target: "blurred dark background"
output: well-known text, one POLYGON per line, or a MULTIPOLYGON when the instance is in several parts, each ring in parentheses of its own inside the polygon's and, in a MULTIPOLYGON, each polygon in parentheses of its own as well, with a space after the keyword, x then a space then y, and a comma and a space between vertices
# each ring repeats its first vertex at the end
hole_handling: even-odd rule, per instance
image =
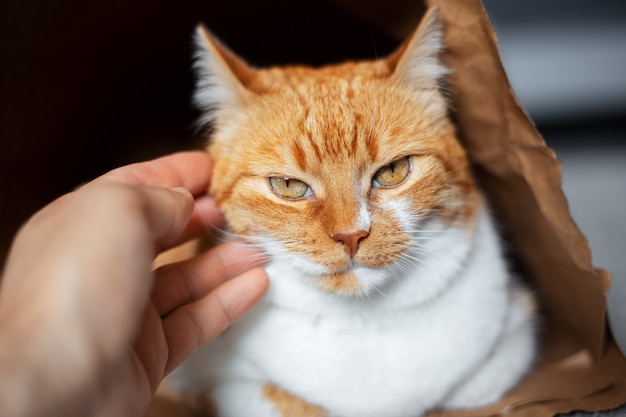
MULTIPOLYGON (((191 70, 192 34, 198 22, 203 22, 220 38, 254 65, 261 66, 288 62, 318 64, 346 59, 371 57, 389 52, 400 42, 349 13, 342 6, 321 1, 292 2, 284 0, 221 2, 192 0, 173 2, 150 0, 96 2, 71 0, 41 1, 34 0, 12 1, 2 0, 0 14, 2 63, 1 67, 0 156, 0 263, 4 259, 10 238, 21 223, 36 210, 57 196, 116 166, 157 156, 178 150, 203 147, 203 142, 194 136, 196 115, 190 103, 193 80, 191 70)), ((389 19, 399 20, 394 14, 403 13, 401 20, 408 16, 401 7, 392 7, 389 19)), ((404 2, 392 0, 390 4, 404 2)))
MULTIPOLYGON (((395 48, 420 18, 422 2, 329 0, 292 2, 284 0, 222 2, 191 0, 174 2, 141 0, 100 2, 67 0, 45 1, 38 0, 0 1, 1 36, 0 179, 0 264, 5 257, 11 237, 26 218, 53 198, 116 166, 150 158, 178 150, 204 147, 203 140, 194 135, 195 112, 189 103, 194 79, 190 70, 191 38, 196 23, 203 22, 223 41, 256 66, 286 63, 320 64, 339 60, 381 57, 395 48)), ((626 294, 626 135, 626 2, 619 0, 581 1, 483 0, 498 35, 502 59, 516 93, 545 138, 563 162, 564 188, 574 217, 592 245, 595 265, 613 270, 616 282, 609 296, 611 320, 623 349, 626 344, 626 313, 622 307, 626 294)))
MULTIPOLYGON (((401 0, 329 0, 292 2, 284 0, 222 2, 191 0, 174 2, 141 0, 104 2, 67 0, 0 0, 1 53, 0 126, 0 266, 17 227, 41 206, 78 185, 114 167, 184 149, 204 147, 203 140, 194 135, 195 112, 189 103, 194 80, 190 70, 191 36, 197 22, 204 22, 214 33, 255 66, 288 63, 319 64, 347 59, 382 57, 396 47, 420 18, 420 3, 401 0)), ((626 4, 621 0, 567 1, 515 0, 483 0, 498 35, 502 60, 517 96, 563 164, 564 189, 570 203, 572 215, 592 245, 594 265, 612 270, 616 279, 609 295, 609 315, 617 340, 626 351, 626 191, 626 4)), ((623 408, 612 416, 626 414, 623 408)))

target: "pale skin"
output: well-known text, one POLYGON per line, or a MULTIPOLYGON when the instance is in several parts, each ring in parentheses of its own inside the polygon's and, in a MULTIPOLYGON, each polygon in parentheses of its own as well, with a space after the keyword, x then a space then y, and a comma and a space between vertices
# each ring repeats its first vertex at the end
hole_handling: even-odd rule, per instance
POLYGON ((210 182, 211 162, 203 152, 186 152, 116 169, 49 204, 33 216, 21 229, 15 238, 0 283, 0 416, 141 416, 162 379, 196 349, 214 338, 256 304, 266 292, 269 284, 262 266, 262 255, 236 244, 224 244, 186 261, 152 270, 154 257, 162 251, 209 232, 224 222, 214 202, 206 193, 210 182))

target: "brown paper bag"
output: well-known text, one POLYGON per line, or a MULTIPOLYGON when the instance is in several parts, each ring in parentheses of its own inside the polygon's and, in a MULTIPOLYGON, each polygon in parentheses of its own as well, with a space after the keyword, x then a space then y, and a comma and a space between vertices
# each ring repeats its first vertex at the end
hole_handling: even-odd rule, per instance
POLYGON ((450 85, 456 122, 461 140, 468 151, 478 177, 507 233, 522 271, 538 292, 544 318, 541 334, 543 339, 539 365, 523 384, 496 404, 480 410, 440 413, 449 416, 547 416, 575 410, 599 411, 616 407, 626 401, 626 360, 612 338, 606 322, 606 296, 611 282, 610 272, 594 269, 591 264, 590 247, 570 216, 567 202, 561 188, 561 165, 553 151, 549 149, 516 99, 499 58, 495 33, 480 0, 426 0, 425 6, 439 6, 444 25, 447 48, 446 63, 452 70, 450 85))
MULTIPOLYGON (((575 410, 597 411, 610 409, 626 402, 626 360, 612 338, 607 326, 605 297, 612 278, 608 271, 592 269, 589 245, 571 218, 566 200, 561 188, 561 166, 554 153, 546 144, 516 99, 499 58, 495 33, 480 0, 430 0, 410 2, 403 0, 389 0, 389 10, 402 10, 388 19, 391 14, 380 15, 380 1, 334 0, 336 4, 392 35, 399 37, 414 29, 427 7, 438 6, 444 26, 447 49, 446 64, 452 71, 449 84, 456 123, 461 141, 467 149, 479 181, 489 197, 511 245, 521 271, 538 293, 543 317, 540 359, 538 366, 519 387, 492 406, 476 410, 433 412, 435 416, 457 417, 476 416, 549 416, 575 410)), ((182 406, 156 400, 149 415, 193 415, 178 408, 182 406)))

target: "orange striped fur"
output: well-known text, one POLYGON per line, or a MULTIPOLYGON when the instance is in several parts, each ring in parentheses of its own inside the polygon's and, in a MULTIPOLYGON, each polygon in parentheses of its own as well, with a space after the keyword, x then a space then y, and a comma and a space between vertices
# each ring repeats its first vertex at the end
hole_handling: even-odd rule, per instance
POLYGON ((252 69, 205 31, 201 30, 202 41, 216 59, 222 82, 228 84, 227 103, 216 112, 215 129, 209 151, 215 162, 211 193, 217 200, 234 232, 238 234, 268 236, 283 243, 286 249, 328 269, 331 274, 319 280, 319 288, 344 294, 358 293, 361 287, 347 269, 352 260, 332 236, 357 230, 361 210, 368 210, 371 222, 369 235, 361 240, 354 260, 367 267, 381 268, 397 260, 406 250, 410 240, 395 212, 388 207, 394 199, 410 203, 411 212, 423 216, 436 216, 448 222, 463 221, 472 224, 476 192, 465 152, 457 140, 437 78, 413 74, 414 64, 410 55, 419 49, 420 33, 388 58, 374 61, 350 62, 318 68, 295 66, 252 69), (411 156, 412 169, 405 181, 394 188, 372 188, 372 179, 377 170, 405 156, 411 156), (309 185, 313 193, 311 197, 298 200, 286 200, 276 195, 268 185, 268 177, 283 177, 300 180, 309 185))

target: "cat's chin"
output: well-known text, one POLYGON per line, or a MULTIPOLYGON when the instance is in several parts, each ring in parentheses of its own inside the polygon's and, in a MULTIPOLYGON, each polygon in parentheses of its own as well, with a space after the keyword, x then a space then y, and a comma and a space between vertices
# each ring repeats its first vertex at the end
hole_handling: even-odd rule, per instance
POLYGON ((346 296, 350 296, 363 293, 363 287, 354 273, 350 272, 345 272, 343 273, 320 276, 316 281, 317 287, 326 292, 339 294, 346 296))
POLYGON ((375 270, 363 267, 358 267, 349 271, 337 273, 321 275, 314 279, 315 285, 320 289, 325 292, 346 296, 363 296, 367 295, 376 288, 386 282, 386 274, 381 270, 375 270))

